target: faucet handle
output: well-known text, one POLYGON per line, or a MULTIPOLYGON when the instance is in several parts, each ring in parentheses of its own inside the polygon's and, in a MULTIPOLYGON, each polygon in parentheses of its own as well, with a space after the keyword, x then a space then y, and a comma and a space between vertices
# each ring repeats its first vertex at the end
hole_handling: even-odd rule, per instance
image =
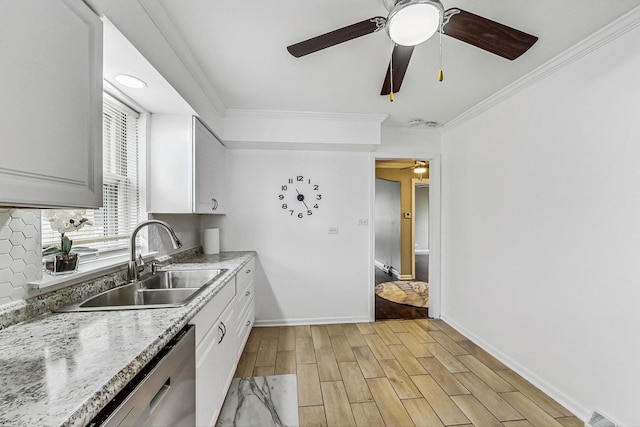
POLYGON ((145 264, 141 255, 142 254, 139 254, 136 261, 136 265, 138 273, 140 273, 144 271, 145 264))
POLYGON ((151 262, 151 274, 156 274, 159 268, 162 267, 162 264, 156 260, 155 260, 151 262))

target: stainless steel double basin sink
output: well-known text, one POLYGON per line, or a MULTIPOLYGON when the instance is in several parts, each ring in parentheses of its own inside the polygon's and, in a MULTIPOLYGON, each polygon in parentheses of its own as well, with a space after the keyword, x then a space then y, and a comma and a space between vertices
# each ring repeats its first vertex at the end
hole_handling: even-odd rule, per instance
POLYGON ((55 311, 62 312, 117 310, 156 308, 167 308, 184 306, 191 301, 204 290, 215 282, 228 269, 190 269, 188 270, 161 270, 136 282, 117 287, 86 299, 81 302, 60 308, 55 311))

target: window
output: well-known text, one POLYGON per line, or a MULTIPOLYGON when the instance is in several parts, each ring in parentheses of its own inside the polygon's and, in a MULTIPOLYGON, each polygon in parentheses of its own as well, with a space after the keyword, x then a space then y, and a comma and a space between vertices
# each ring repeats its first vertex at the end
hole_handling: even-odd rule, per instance
MULTIPOLYGON (((73 247, 83 246, 93 248, 103 252, 128 248, 128 238, 137 224, 144 219, 145 212, 143 184, 139 142, 140 114, 108 94, 104 92, 103 111, 103 208, 85 211, 84 215, 93 224, 69 233, 68 237, 73 240, 73 247)), ((42 221, 42 243, 44 247, 60 244, 60 234, 52 229, 47 219, 47 215, 43 210, 42 221)))

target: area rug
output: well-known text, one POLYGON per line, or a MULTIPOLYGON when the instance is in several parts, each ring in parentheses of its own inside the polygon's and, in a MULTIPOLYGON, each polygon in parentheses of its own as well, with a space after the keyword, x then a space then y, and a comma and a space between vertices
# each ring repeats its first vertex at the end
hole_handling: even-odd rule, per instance
POLYGON ((234 378, 231 384, 217 422, 216 427, 230 426, 241 427, 295 426, 299 425, 298 414, 297 382, 296 375, 275 375, 273 376, 242 378, 234 378))
POLYGON ((387 300, 397 303, 409 305, 417 307, 428 307, 428 302, 429 298, 428 293, 428 283, 420 281, 395 281, 381 283, 375 286, 376 295, 387 300))

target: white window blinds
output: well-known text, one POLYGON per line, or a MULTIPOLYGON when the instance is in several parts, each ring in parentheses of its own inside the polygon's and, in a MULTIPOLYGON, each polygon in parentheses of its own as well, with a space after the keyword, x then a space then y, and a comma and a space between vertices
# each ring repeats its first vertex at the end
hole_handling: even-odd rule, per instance
MULTIPOLYGON (((92 224, 67 234, 73 241, 73 247, 81 246, 94 248, 103 251, 128 248, 128 237, 138 223, 143 220, 144 208, 141 198, 143 193, 141 186, 141 178, 139 138, 139 128, 140 114, 125 105, 108 94, 104 92, 103 105, 103 207, 95 210, 87 210, 84 215, 92 224)), ((43 210, 42 221, 42 243, 44 248, 60 244, 60 234, 52 229, 47 218, 47 213, 43 210)))

